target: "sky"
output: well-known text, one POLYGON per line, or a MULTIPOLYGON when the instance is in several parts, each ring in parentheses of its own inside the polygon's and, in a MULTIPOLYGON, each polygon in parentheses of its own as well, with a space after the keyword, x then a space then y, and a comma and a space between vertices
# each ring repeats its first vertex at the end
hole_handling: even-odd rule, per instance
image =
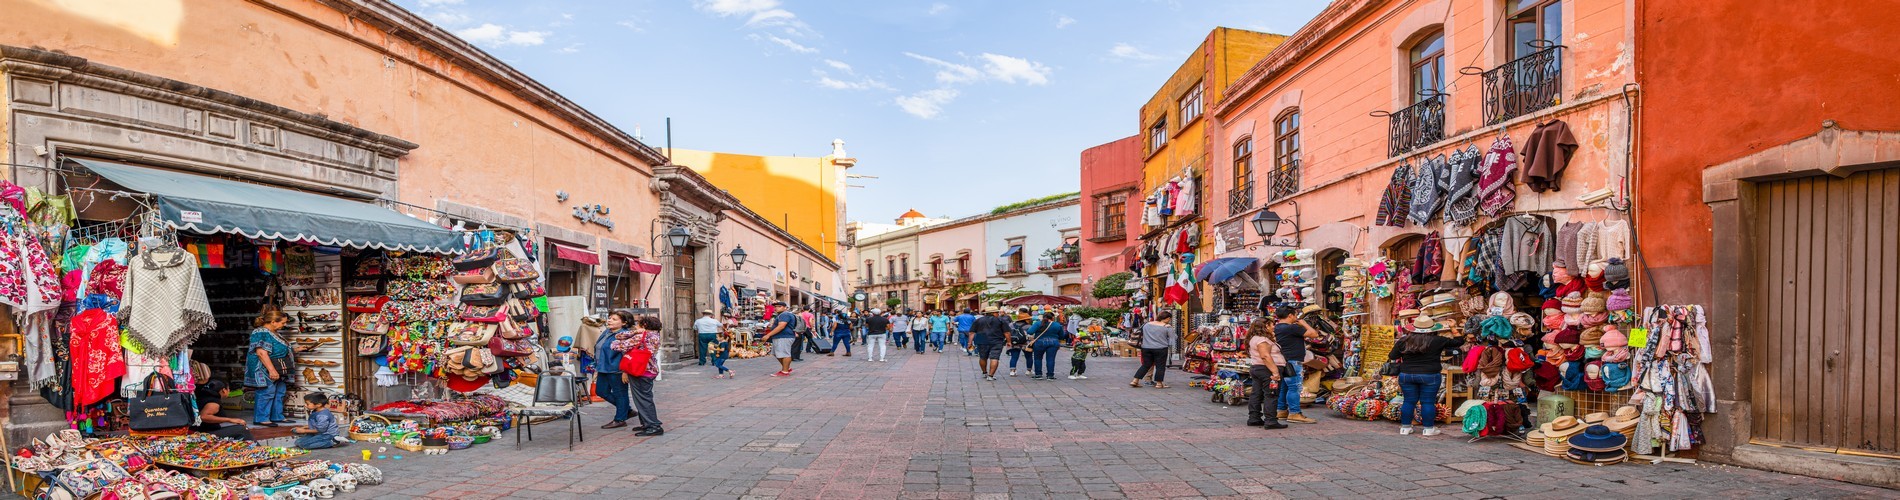
POLYGON ((1215 26, 1291 34, 1327 4, 1322 0, 983 0, 979 1, 885 0, 397 0, 398 4, 451 31, 621 128, 660 148, 666 144, 665 121, 671 117, 674 147, 773 156, 820 156, 829 153, 832 139, 843 139, 848 153, 859 161, 852 174, 877 177, 852 179, 848 196, 849 219, 886 223, 911 207, 933 216, 962 217, 1020 200, 1078 190, 1080 151, 1137 133, 1139 109, 1215 26))

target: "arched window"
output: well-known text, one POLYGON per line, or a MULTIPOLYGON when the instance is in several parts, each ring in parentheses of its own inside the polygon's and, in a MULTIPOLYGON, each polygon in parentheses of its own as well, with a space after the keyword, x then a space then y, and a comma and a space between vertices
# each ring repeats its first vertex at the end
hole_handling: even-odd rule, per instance
POLYGON ((1411 97, 1408 101, 1415 103, 1443 91, 1445 76, 1444 49, 1444 34, 1442 29, 1435 29, 1429 33, 1415 39, 1408 49, 1409 74, 1411 97))
POLYGON ((1251 135, 1236 141, 1233 145, 1233 181, 1230 193, 1230 216, 1235 216, 1250 210, 1253 204, 1253 178, 1254 174, 1252 154, 1253 150, 1253 143, 1251 135))
POLYGON ((1283 112, 1274 122, 1274 163, 1271 170, 1268 201, 1277 201, 1298 192, 1300 181, 1301 148, 1300 131, 1301 116, 1298 107, 1283 112))

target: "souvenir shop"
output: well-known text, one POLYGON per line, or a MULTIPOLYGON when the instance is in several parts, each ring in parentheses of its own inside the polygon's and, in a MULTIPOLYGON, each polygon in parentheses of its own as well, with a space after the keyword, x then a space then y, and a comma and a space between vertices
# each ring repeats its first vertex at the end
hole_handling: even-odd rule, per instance
POLYGON ((1346 257, 1345 251, 1321 252, 1303 248, 1269 252, 1262 269, 1257 258, 1243 257, 1216 259, 1202 266, 1196 274, 1209 284, 1217 312, 1199 317, 1196 336, 1188 343, 1183 370, 1209 377, 1194 384, 1213 393, 1212 400, 1233 405, 1244 404, 1249 387, 1247 366, 1238 360, 1246 359, 1246 326, 1258 318, 1270 321, 1273 309, 1283 306, 1297 309, 1300 318, 1322 335, 1307 342, 1308 357, 1302 361, 1308 375, 1303 380, 1302 401, 1317 402, 1329 394, 1335 381, 1353 372, 1357 359, 1341 355, 1343 348, 1350 349, 1368 318, 1365 266, 1359 259, 1346 257))
MULTIPOLYGON (((1635 454, 1654 456, 1691 451, 1699 440, 1702 414, 1713 411, 1708 335, 1702 307, 1662 305, 1638 309, 1632 292, 1631 228, 1624 211, 1598 206, 1552 210, 1517 210, 1518 155, 1508 137, 1500 136, 1485 152, 1473 146, 1399 165, 1378 204, 1376 225, 1397 228, 1415 227, 1413 235, 1382 248, 1357 277, 1341 277, 1343 283, 1365 282, 1364 307, 1382 320, 1345 332, 1345 364, 1353 373, 1328 404, 1350 418, 1398 420, 1401 401, 1386 358, 1405 335, 1431 334, 1464 337, 1470 342, 1442 354, 1448 379, 1437 405, 1438 421, 1459 424, 1476 440, 1495 437, 1523 442, 1524 447, 1581 462, 1603 464, 1619 462, 1635 454)), ((1525 173, 1522 186, 1535 192, 1555 191, 1567 157, 1546 151, 1522 157, 1541 167, 1525 173)), ((1552 121, 1532 134, 1561 133, 1562 121, 1552 121)), ((1355 298, 1348 292, 1341 310, 1354 311, 1355 298)))
POLYGON ((353 433, 374 434, 391 444, 440 438, 448 445, 485 441, 507 427, 507 402, 493 395, 460 396, 533 376, 544 363, 537 333, 544 289, 530 235, 507 231, 453 232, 375 205, 281 188, 99 160, 69 159, 59 171, 68 193, 53 195, 0 183, 0 215, 9 231, 0 253, 0 294, 20 334, 27 381, 64 414, 70 429, 24 445, 13 470, 78 494, 133 481, 149 488, 207 488, 284 485, 284 477, 318 492, 319 478, 334 488, 344 470, 332 464, 295 460, 295 451, 189 431, 199 421, 199 386, 218 380, 233 391, 219 400, 220 416, 245 419, 258 405, 254 387, 268 383, 260 370, 247 371, 246 354, 265 344, 290 346, 281 378, 292 382, 282 410, 287 418, 306 418, 303 394, 322 392, 353 433), (175 471, 248 478, 224 484, 178 477, 175 471), (258 328, 255 320, 268 310, 287 317, 276 331, 258 328), (392 397, 376 390, 400 384, 411 390, 392 397), (352 417, 381 414, 383 421, 352 417))

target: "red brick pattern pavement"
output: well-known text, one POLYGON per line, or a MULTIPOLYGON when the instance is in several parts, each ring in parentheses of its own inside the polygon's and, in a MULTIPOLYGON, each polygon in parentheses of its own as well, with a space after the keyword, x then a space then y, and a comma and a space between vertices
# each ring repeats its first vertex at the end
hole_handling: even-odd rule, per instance
MULTIPOLYGON (((625 429, 600 430, 612 408, 597 403, 584 411, 585 441, 568 452, 564 428, 557 424, 540 425, 536 440, 516 448, 511 437, 440 457, 390 450, 404 459, 378 460, 389 482, 355 494, 394 498, 846 498, 991 499, 1014 498, 1486 498, 1895 497, 1900 492, 1732 467, 1674 464, 1585 467, 1490 442, 1470 443, 1453 433, 1433 438, 1397 435, 1392 424, 1340 420, 1324 409, 1307 409, 1321 423, 1271 431, 1242 426, 1245 409, 1209 403, 1206 392, 1186 387, 1188 376, 1173 371, 1174 389, 1127 388, 1135 363, 1126 359, 1091 359, 1091 380, 1030 381, 1024 376, 987 382, 974 378, 974 357, 942 354, 895 351, 889 363, 869 363, 861 357, 809 357, 789 379, 765 376, 777 366, 767 359, 733 360, 740 379, 711 380, 711 370, 693 366, 671 372, 658 386, 658 406, 669 427, 666 436, 639 439, 625 429)), ((322 458, 360 460, 359 445, 316 453, 322 458)))

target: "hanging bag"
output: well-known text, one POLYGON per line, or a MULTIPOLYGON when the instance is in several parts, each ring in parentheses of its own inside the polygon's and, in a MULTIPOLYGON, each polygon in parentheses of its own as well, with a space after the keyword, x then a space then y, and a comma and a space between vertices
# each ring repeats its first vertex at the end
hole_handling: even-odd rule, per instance
POLYGON ((145 377, 143 390, 129 402, 128 409, 130 420, 129 429, 141 431, 169 429, 191 426, 195 416, 186 394, 178 393, 172 379, 155 372, 145 377))
POLYGON ((453 264, 455 271, 465 271, 486 268, 492 265, 501 258, 503 250, 499 246, 487 249, 468 252, 455 258, 453 264))
POLYGON ((494 283, 486 283, 482 284, 471 284, 463 287, 460 302, 464 304, 487 306, 497 306, 503 304, 509 297, 503 290, 502 285, 494 283))
POLYGON ((498 330, 500 325, 496 323, 467 322, 469 323, 457 323, 452 325, 446 340, 449 344, 457 346, 467 346, 486 347, 498 330))
POLYGON ((385 326, 382 320, 383 313, 375 312, 369 313, 361 313, 355 314, 350 323, 350 330, 355 333, 363 335, 374 335, 379 336, 385 333, 385 326))
POLYGON ((511 258, 498 261, 492 267, 494 274, 499 281, 506 283, 519 283, 536 281, 541 277, 534 265, 524 260, 511 258))
POLYGON ((380 356, 387 352, 389 345, 387 337, 380 335, 372 335, 370 336, 363 336, 358 338, 357 354, 362 357, 373 357, 380 356))

